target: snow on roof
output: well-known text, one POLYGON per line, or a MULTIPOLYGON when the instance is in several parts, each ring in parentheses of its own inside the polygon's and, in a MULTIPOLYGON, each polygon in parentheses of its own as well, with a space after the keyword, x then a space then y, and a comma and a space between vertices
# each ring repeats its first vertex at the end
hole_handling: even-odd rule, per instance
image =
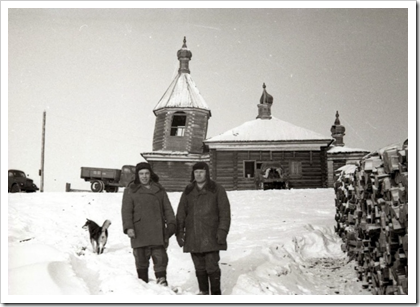
POLYGON ((164 108, 197 108, 201 109, 210 110, 191 77, 189 73, 179 73, 172 82, 158 103, 155 107, 153 111, 155 111, 164 108))
POLYGON ((349 164, 345 165, 337 169, 336 172, 344 172, 344 174, 354 174, 357 169, 358 166, 353 164, 349 164))
POLYGON ((408 140, 407 140, 402 144, 398 143, 394 143, 390 144, 370 153, 363 157, 363 159, 369 159, 367 158, 378 156, 378 155, 382 157, 385 151, 392 150, 392 149, 401 150, 405 148, 408 148, 408 140))
POLYGON ((390 144, 379 149, 377 151, 381 156, 383 155, 385 151, 392 150, 392 149, 401 150, 402 148, 402 144, 398 143, 393 143, 391 144, 390 144))
POLYGON ((364 152, 368 153, 370 151, 358 148, 351 148, 344 146, 334 146, 327 151, 329 153, 341 153, 358 152, 364 152))
POLYGON ((257 119, 246 122, 239 126, 217 136, 209 138, 204 142, 232 142, 255 141, 294 141, 299 140, 303 141, 310 140, 332 140, 331 138, 301 127, 296 126, 292 124, 273 117, 270 119, 257 119))

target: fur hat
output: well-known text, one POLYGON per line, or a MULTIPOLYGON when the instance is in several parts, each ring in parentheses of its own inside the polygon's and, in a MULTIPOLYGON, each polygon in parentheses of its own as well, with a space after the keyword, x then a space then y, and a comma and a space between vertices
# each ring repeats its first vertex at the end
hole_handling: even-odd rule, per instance
POLYGON ((146 169, 150 171, 150 180, 156 183, 160 182, 159 181, 159 178, 153 171, 150 164, 146 162, 141 162, 136 165, 135 178, 134 183, 139 184, 140 184, 140 180, 139 177, 138 172, 143 169, 146 169))
POLYGON ((193 171, 198 170, 196 169, 204 170, 208 171, 209 169, 209 167, 207 163, 203 162, 197 162, 197 163, 193 165, 193 171))

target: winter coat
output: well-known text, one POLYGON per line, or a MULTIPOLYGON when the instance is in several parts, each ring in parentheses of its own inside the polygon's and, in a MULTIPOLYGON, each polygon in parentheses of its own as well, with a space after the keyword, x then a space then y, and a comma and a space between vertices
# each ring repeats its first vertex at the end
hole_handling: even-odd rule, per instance
POLYGON ((166 226, 172 223, 176 228, 176 222, 173 209, 168 198, 166 191, 159 183, 151 182, 149 189, 140 184, 131 183, 124 191, 121 210, 122 216, 123 232, 126 233, 129 228, 135 230, 135 238, 131 238, 131 244, 132 248, 148 246, 155 246, 166 245, 165 236, 166 226))
POLYGON ((182 195, 179 203, 176 216, 177 222, 177 237, 184 238, 184 252, 200 253, 227 249, 227 244, 218 244, 216 236, 218 230, 223 230, 229 232, 231 218, 230 215, 230 204, 225 189, 220 185, 215 182, 210 180, 206 184, 201 190, 197 189, 195 181, 187 186, 182 195))

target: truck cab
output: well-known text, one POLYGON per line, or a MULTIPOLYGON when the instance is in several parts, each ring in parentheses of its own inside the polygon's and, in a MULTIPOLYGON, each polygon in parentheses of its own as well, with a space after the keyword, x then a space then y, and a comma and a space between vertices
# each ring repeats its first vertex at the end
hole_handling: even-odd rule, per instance
POLYGON ((122 168, 121 172, 120 185, 121 186, 127 187, 128 186, 130 182, 134 181, 135 177, 135 171, 136 167, 132 165, 124 165, 122 168))
POLYGON ((19 170, 12 169, 8 170, 8 192, 10 193, 25 192, 35 192, 40 189, 34 184, 32 179, 28 178, 23 171, 19 170))

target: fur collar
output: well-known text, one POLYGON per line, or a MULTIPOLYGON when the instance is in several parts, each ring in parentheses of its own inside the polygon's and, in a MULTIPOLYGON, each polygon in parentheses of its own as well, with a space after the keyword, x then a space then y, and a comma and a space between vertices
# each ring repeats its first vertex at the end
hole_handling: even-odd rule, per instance
MULTIPOLYGON (((202 187, 206 189, 206 190, 211 192, 214 193, 216 192, 216 188, 217 188, 216 184, 217 183, 212 180, 208 180, 204 187, 202 187)), ((193 181, 185 188, 184 192, 187 196, 194 188, 195 190, 196 185, 196 181, 193 181)))
MULTIPOLYGON (((164 188, 158 183, 151 181, 150 184, 151 187, 150 192, 154 193, 157 192, 158 192, 164 188)), ((136 184, 133 180, 128 186, 128 187, 130 190, 130 192, 134 193, 138 191, 142 186, 142 184, 136 184)))

